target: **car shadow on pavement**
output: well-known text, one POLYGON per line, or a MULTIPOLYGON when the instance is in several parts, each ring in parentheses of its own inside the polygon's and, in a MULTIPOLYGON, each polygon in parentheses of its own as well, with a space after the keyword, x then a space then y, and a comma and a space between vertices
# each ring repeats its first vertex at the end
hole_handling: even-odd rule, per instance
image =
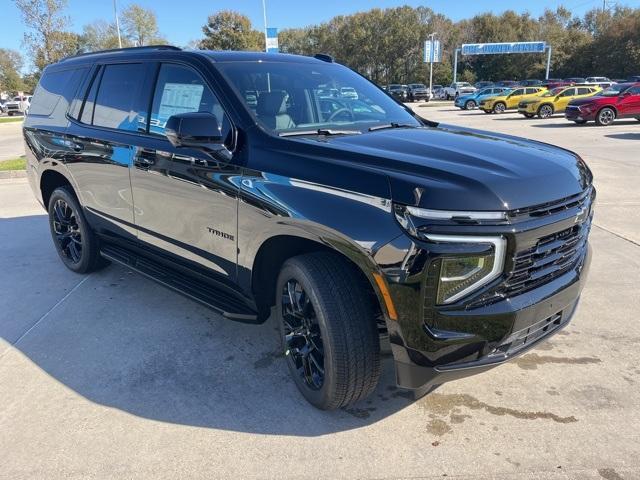
POLYGON ((624 133, 605 135, 605 137, 616 139, 631 140, 640 140, 640 131, 638 132, 624 133))
MULTIPOLYGON (((363 427, 392 415, 412 403, 407 392, 396 389, 392 361, 385 358, 380 385, 371 397, 350 408, 331 412, 319 411, 306 402, 291 381, 272 320, 260 325, 247 325, 227 320, 200 305, 118 265, 112 265, 86 276, 70 273, 58 259, 50 239, 46 216, 0 219, 0 236, 6 239, 11 256, 2 262, 15 264, 11 279, 4 278, 4 283, 17 285, 11 299, 6 299, 0 319, 0 335, 11 347, 0 353, 0 360, 18 350, 53 379, 40 387, 55 389, 58 382, 90 401, 148 419, 184 425, 272 435, 316 436, 363 427), (21 316, 21 333, 7 327, 10 318, 21 316), (65 286, 54 298, 40 299, 61 284, 65 286), (41 287, 22 296, 17 293, 29 285, 41 287), (38 262, 27 260, 36 251, 38 262)), ((21 388, 18 381, 4 392, 21 388)), ((27 375, 32 367, 28 364, 22 368, 27 375)))

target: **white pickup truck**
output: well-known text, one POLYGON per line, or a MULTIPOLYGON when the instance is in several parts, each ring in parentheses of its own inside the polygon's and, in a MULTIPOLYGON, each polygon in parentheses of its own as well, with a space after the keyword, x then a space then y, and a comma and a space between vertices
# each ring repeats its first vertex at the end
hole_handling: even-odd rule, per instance
POLYGON ((6 112, 10 116, 17 114, 21 114, 26 115, 28 112, 32 96, 23 95, 14 97, 13 100, 6 102, 5 107, 6 112))
POLYGON ((470 94, 475 93, 477 89, 473 86, 467 82, 455 82, 444 88, 442 94, 446 100, 454 99, 461 95, 466 95, 470 94))

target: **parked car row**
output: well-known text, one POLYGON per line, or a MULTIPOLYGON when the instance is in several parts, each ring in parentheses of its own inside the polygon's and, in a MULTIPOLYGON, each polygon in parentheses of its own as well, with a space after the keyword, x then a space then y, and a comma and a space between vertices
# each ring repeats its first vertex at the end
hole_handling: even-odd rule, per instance
POLYGON ((7 115, 12 116, 18 114, 27 115, 31 101, 32 95, 22 95, 20 96, 16 96, 11 100, 7 101, 2 105, 1 109, 2 113, 6 113, 7 115))
POLYGON ((387 86, 383 86, 382 88, 398 100, 404 102, 429 101, 431 97, 429 90, 423 83, 412 83, 407 85, 403 84, 391 84, 387 86))
POLYGON ((515 111, 527 118, 535 118, 546 119, 555 114, 564 113, 565 118, 579 124, 584 124, 591 120, 602 126, 610 125, 614 120, 622 118, 635 118, 640 121, 640 81, 616 83, 604 89, 596 82, 550 88, 543 86, 531 86, 510 88, 490 86, 468 95, 458 96, 454 104, 465 111, 478 108, 487 114, 501 114, 507 111, 515 111))

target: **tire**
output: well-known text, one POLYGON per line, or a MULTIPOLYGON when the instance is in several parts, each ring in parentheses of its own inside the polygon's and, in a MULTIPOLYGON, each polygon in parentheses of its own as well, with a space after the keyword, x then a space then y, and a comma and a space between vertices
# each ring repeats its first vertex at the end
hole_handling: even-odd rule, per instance
POLYGON ((445 94, 445 98, 448 102, 448 100, 451 100, 451 96, 447 93, 445 94))
POLYGON ((600 126, 606 126, 610 125, 614 121, 616 117, 616 113, 612 108, 608 107, 604 107, 597 113, 596 118, 596 124, 600 126))
POLYGON ((551 105, 545 104, 541 106, 540 106, 538 110, 537 114, 539 118, 544 119, 551 117, 552 114, 553 116, 554 111, 553 107, 551 105))
POLYGON ((503 102, 498 102, 494 105, 493 110, 493 112, 499 114, 501 114, 505 112, 506 108, 506 104, 503 102))
POLYGON ((476 108, 477 108, 476 102, 473 100, 469 100, 465 102, 464 109, 467 110, 472 110, 476 108))
POLYGON ((61 259, 67 268, 77 273, 88 273, 98 269, 106 264, 99 253, 98 239, 88 224, 77 199, 70 187, 64 185, 54 190, 49 200, 48 208, 50 229, 54 245, 61 259))
POLYGON ((457 92, 456 91, 454 98, 454 100, 458 98, 459 97, 459 93, 457 92))
POLYGON ((587 120, 574 120, 575 123, 579 125, 583 125, 587 123, 587 120))
POLYGON ((8 112, 8 114, 7 112, 8 116, 13 116, 13 112, 8 112))
POLYGON ((356 268, 334 253, 317 252, 294 257, 285 262, 278 277, 276 295, 276 319, 279 325, 280 335, 290 373, 299 390, 309 403, 320 409, 330 410, 348 406, 368 396, 374 391, 380 376, 380 343, 372 301, 356 268), (322 373, 318 367, 322 362, 322 373), (298 312, 296 317, 293 313, 294 309, 298 312))
POLYGON ((488 110, 484 110, 482 111, 486 114, 491 114, 494 112, 489 110, 488 110))

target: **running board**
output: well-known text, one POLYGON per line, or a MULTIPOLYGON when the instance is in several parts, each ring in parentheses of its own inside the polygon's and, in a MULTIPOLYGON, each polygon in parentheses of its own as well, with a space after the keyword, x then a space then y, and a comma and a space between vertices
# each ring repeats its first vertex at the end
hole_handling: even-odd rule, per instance
POLYGON ((243 300, 239 294, 235 294, 231 289, 216 286, 210 283, 193 278, 165 264, 135 253, 125 248, 110 244, 102 244, 101 249, 101 255, 107 259, 120 264, 149 278, 210 308, 225 317, 236 321, 255 324, 261 323, 255 310, 243 300))

